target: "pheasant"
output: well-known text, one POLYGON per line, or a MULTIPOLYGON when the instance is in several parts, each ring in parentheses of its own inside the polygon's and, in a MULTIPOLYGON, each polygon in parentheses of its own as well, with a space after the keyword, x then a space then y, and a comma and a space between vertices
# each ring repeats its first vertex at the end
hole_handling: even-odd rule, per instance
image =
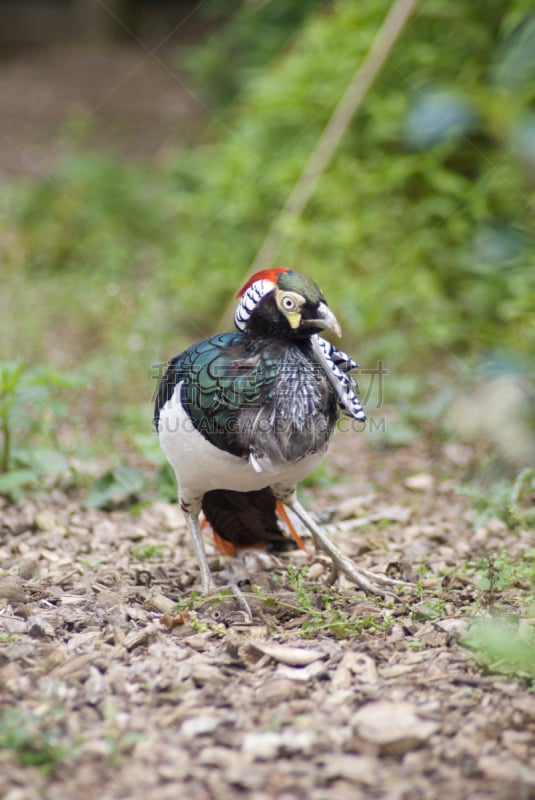
POLYGON ((176 475, 180 500, 199 564, 203 593, 215 587, 205 552, 199 519, 201 510, 213 529, 218 550, 231 554, 240 548, 264 546, 275 551, 288 549, 288 539, 278 521, 283 520, 299 547, 304 547, 285 509, 289 508, 312 535, 317 547, 329 555, 336 574, 341 573, 369 593, 389 594, 383 587, 401 583, 353 564, 332 542, 296 499, 296 485, 320 465, 340 411, 361 422, 366 419, 350 374, 356 362, 318 334, 326 330, 341 336, 340 326, 316 283, 306 276, 284 267, 259 271, 240 289, 235 316, 236 332, 219 334, 195 344, 171 360, 157 392, 154 421, 162 448, 176 475))

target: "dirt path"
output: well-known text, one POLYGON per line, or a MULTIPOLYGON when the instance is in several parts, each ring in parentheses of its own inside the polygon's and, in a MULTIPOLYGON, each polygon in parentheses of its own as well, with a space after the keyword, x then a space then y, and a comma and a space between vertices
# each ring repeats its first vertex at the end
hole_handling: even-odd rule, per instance
POLYGON ((190 88, 178 64, 180 45, 175 42, 172 47, 158 49, 153 56, 140 44, 115 44, 111 46, 56 45, 22 53, 0 61, 0 97, 2 105, 2 117, 0 125, 0 181, 19 176, 45 174, 57 160, 80 147, 97 150, 132 159, 156 158, 176 149, 179 144, 190 140, 207 114, 202 102, 190 88))
MULTIPOLYGON (((335 477, 330 486, 307 490, 306 503, 322 510, 335 509, 339 527, 330 534, 346 552, 367 566, 421 581, 418 593, 390 603, 369 599, 346 584, 341 592, 321 588, 327 565, 298 553, 267 567, 254 560, 245 565, 253 583, 261 588, 251 601, 255 619, 250 626, 232 597, 213 605, 196 602, 194 613, 176 605, 193 587, 197 571, 177 506, 156 502, 137 513, 85 511, 78 500, 56 493, 48 501, 3 508, 0 547, 0 690, 3 724, 0 730, 0 795, 7 800, 86 798, 177 800, 307 798, 455 798, 517 800, 535 797, 535 696, 518 680, 483 673, 460 642, 474 613, 484 613, 485 596, 469 567, 486 553, 509 547, 512 557, 530 544, 521 531, 512 536, 496 521, 474 535, 470 511, 454 489, 461 477, 459 462, 470 460, 471 452, 450 448, 436 455, 434 469, 420 446, 393 452, 375 451, 349 435, 337 438, 328 461, 335 477), (298 570, 305 562, 312 565, 307 579, 300 582, 298 570)), ((515 590, 500 599, 514 606, 515 590)))

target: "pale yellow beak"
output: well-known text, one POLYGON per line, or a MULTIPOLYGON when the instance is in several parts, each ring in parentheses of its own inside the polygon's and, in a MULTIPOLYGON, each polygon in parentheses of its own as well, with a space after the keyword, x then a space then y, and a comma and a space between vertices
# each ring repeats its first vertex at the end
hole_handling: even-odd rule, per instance
POLYGON ((339 337, 342 335, 342 330, 340 325, 334 314, 325 303, 321 302, 318 307, 318 317, 314 320, 308 320, 307 324, 318 327, 325 330, 329 330, 339 337))

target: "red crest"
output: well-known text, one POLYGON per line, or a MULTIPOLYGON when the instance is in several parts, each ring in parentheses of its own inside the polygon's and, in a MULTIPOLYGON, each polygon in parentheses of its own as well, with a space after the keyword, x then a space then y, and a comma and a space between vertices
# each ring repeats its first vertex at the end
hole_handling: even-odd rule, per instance
POLYGON ((290 271, 290 269, 286 267, 274 267, 276 268, 265 269, 254 274, 244 285, 237 294, 236 297, 241 297, 254 282, 261 280, 266 280, 270 281, 276 285, 280 273, 286 273, 290 271))

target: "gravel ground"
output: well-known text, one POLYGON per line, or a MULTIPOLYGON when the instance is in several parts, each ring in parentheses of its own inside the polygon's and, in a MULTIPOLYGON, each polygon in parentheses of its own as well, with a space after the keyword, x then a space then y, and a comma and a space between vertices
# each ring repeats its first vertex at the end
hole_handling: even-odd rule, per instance
MULTIPOLYGON (((488 614, 488 592, 480 588, 469 564, 504 549, 514 558, 532 548, 527 530, 511 532, 497 519, 474 531, 473 512, 455 489, 477 457, 473 450, 450 444, 431 456, 421 444, 392 451, 375 450, 350 434, 336 438, 328 461, 334 477, 327 486, 307 489, 306 504, 320 513, 337 545, 363 565, 420 583, 417 590, 387 602, 365 596, 346 582, 334 590, 324 585, 329 566, 310 549, 272 560, 248 554, 234 568, 257 588, 250 601, 254 619, 248 622, 234 597, 190 601, 192 589, 198 588, 198 572, 178 506, 157 501, 138 510, 95 511, 84 508, 80 497, 56 490, 43 498, 1 508, 0 570, 0 795, 6 800, 120 799, 301 798, 486 798, 519 800, 535 797, 535 696, 521 680, 484 672, 462 642, 474 616, 488 614)), ((211 549, 212 568, 225 580, 230 566, 211 549)), ((513 586, 498 598, 513 613, 519 588, 513 586)))
POLYGON ((61 45, 25 51, 0 61, 0 97, 2 105, 2 118, 0 128, 0 179, 13 181, 31 175, 46 174, 60 158, 81 147, 110 153, 128 159, 156 159, 176 150, 180 144, 191 140, 205 119, 207 108, 189 87, 190 82, 179 67, 180 44, 158 50, 153 55, 141 45, 132 43, 97 48, 79 45, 61 45))

